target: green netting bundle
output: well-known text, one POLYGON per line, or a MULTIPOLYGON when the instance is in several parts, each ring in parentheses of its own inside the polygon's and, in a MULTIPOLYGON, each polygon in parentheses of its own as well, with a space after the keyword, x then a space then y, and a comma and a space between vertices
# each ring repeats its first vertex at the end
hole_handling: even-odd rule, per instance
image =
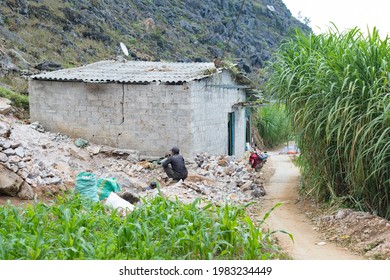
POLYGON ((80 193, 83 196, 91 198, 94 202, 98 202, 99 201, 99 197, 97 191, 97 177, 95 174, 87 172, 80 172, 76 177, 75 188, 76 192, 80 193))
POLYGON ((112 192, 119 192, 121 189, 116 179, 117 178, 102 178, 97 180, 97 192, 100 200, 106 199, 110 194, 112 192))

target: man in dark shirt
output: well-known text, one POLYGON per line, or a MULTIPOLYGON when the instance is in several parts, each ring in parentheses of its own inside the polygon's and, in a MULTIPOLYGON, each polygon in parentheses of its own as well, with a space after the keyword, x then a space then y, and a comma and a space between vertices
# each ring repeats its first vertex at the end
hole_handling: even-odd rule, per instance
POLYGON ((171 148, 172 155, 165 159, 162 163, 164 170, 169 178, 173 178, 174 180, 178 180, 182 179, 183 180, 187 178, 188 173, 187 169, 185 165, 184 159, 179 153, 179 148, 175 147, 171 148))

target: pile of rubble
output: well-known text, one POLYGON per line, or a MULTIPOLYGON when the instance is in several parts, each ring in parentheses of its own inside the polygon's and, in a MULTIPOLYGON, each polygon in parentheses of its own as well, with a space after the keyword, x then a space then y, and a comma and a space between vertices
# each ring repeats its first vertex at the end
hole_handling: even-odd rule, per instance
POLYGON ((247 160, 237 161, 232 156, 213 156, 206 153, 199 154, 193 159, 185 159, 190 176, 183 182, 174 182, 167 177, 158 161, 142 161, 137 151, 114 148, 76 140, 64 135, 45 131, 43 127, 37 123, 30 124, 14 123, 7 123, 3 115, 0 116, 0 165, 2 169, 0 180, 1 184, 0 193, 25 199, 31 199, 36 195, 38 196, 57 192, 74 187, 75 176, 80 172, 87 171, 94 173, 100 178, 115 178, 123 190, 130 192, 139 197, 152 196, 156 194, 157 190, 145 190, 151 181, 156 180, 160 183, 162 195, 176 197, 184 202, 189 202, 199 197, 205 200, 220 203, 226 200, 241 202, 247 202, 265 195, 263 184, 260 174, 249 167, 247 160))

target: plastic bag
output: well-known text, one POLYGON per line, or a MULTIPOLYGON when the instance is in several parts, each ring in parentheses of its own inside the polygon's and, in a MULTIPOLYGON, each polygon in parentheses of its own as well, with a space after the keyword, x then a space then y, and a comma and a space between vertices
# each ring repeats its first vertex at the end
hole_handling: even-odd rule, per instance
POLYGON ((75 183, 75 187, 76 193, 80 193, 83 197, 84 196, 91 198, 94 202, 98 202, 99 201, 99 197, 97 191, 97 177, 95 174, 87 172, 81 172, 77 174, 75 183))
POLYGON ((102 178, 97 181, 97 192, 100 200, 102 200, 106 198, 110 195, 111 192, 119 192, 121 189, 115 178, 102 178))

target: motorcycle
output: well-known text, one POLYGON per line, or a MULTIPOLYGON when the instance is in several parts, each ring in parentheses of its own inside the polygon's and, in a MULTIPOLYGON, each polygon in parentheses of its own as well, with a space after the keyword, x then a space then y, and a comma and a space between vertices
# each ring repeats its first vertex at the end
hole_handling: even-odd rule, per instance
POLYGON ((259 171, 263 167, 267 160, 268 156, 267 152, 251 152, 251 154, 249 158, 249 163, 252 165, 250 166, 256 170, 254 171, 259 171))

